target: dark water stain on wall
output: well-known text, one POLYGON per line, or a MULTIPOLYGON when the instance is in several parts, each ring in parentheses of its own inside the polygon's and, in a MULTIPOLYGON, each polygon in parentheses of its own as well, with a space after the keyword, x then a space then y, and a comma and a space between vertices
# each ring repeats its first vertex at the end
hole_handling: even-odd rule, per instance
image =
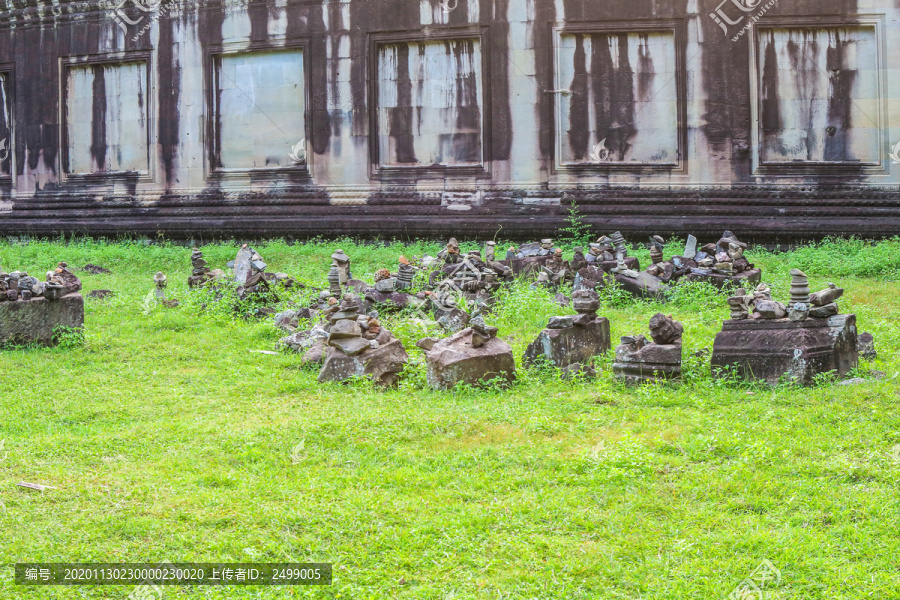
MULTIPOLYGON (((343 22, 342 10, 344 5, 336 2, 328 4, 330 32, 330 46, 331 50, 329 76, 331 98, 336 102, 340 101, 339 92, 340 45, 346 33, 346 27, 343 22)), ((340 140, 343 121, 343 115, 339 115, 332 120, 332 135, 338 140, 340 140)), ((340 155, 338 148, 333 148, 334 157, 339 159, 340 155)))
POLYGON ((410 76, 409 53, 409 44, 400 43, 392 46, 396 50, 397 64, 397 106, 388 109, 389 129, 389 134, 394 140, 396 151, 396 160, 400 163, 417 163, 414 147, 412 93, 412 84, 410 76))
MULTIPOLYGON (((294 12, 296 16, 288 22, 288 37, 309 35, 309 56, 305 58, 310 61, 310 110, 312 122, 311 133, 313 152, 324 156, 330 144, 332 127, 328 99, 328 70, 323 60, 327 55, 327 37, 323 11, 328 0, 319 5, 306 3, 302 7, 295 5, 294 12), (300 19, 301 14, 305 19, 305 25, 300 19)), ((361 63, 363 67, 362 76, 365 77, 365 60, 353 60, 354 64, 361 63)), ((289 4, 288 11, 292 12, 289 4)))
POLYGON ((781 121, 778 93, 779 78, 778 71, 778 61, 774 33, 770 32, 765 47, 762 71, 761 94, 761 126, 764 133, 780 130, 782 126, 781 121))
MULTIPOLYGON (((510 27, 508 19, 510 0, 480 0, 480 23, 490 24, 490 43, 489 54, 492 97, 492 143, 486 160, 505 161, 509 160, 514 135, 511 111, 511 96, 509 83, 510 55, 509 41, 510 27)), ((519 2, 524 0, 513 0, 519 2)))
POLYGON ((848 161, 854 159, 849 144, 849 138, 853 125, 851 119, 853 98, 852 91, 857 74, 855 70, 846 68, 846 60, 847 47, 851 43, 847 40, 841 40, 841 31, 836 31, 835 36, 835 46, 829 46, 826 52, 826 67, 830 82, 830 87, 828 101, 828 128, 825 140, 824 160, 829 161, 848 161))
POLYGON ((569 103, 569 129, 567 133, 570 148, 575 160, 583 160, 588 154, 591 130, 589 120, 588 76, 586 62, 585 39, 584 35, 576 35, 573 65, 574 77, 569 89, 571 93, 569 103))
POLYGON ((608 140, 606 145, 614 161, 624 161, 629 154, 630 142, 636 132, 634 125, 635 103, 634 91, 635 75, 629 61, 628 35, 623 33, 610 35, 591 35, 592 55, 591 72, 592 92, 596 125, 596 137, 608 140), (614 64, 611 47, 614 43, 617 48, 618 64, 614 64))
MULTIPOLYGON (((107 143, 106 134, 107 96, 104 65, 95 65, 92 69, 92 104, 91 127, 91 143, 90 150, 94 172, 106 171, 106 161, 107 143)), ((70 119, 75 115, 69 115, 70 119)))
POLYGON ((641 101, 646 102, 652 100, 652 93, 656 76, 655 68, 649 45, 649 37, 646 33, 639 36, 638 55, 639 61, 637 79, 637 98, 641 101))
POLYGON ((456 120, 456 129, 458 133, 453 135, 453 162, 462 162, 477 163, 481 161, 482 147, 482 139, 481 135, 482 121, 481 99, 479 94, 478 67, 476 63, 480 58, 475 51, 475 43, 472 39, 453 44, 446 43, 446 51, 453 52, 456 65, 456 72, 460 74, 456 82, 455 106, 457 115, 456 120))
MULTIPOLYGON (((158 134, 159 152, 163 170, 166 191, 176 182, 177 158, 180 131, 179 120, 179 105, 182 71, 180 61, 176 53, 177 45, 174 34, 175 18, 170 16, 159 20, 159 37, 158 58, 160 75, 158 84, 159 120, 158 134)), ((217 134, 220 129, 216 127, 217 134)))
POLYGON ((554 0, 534 0, 535 22, 532 26, 532 45, 535 50, 534 64, 536 89, 534 90, 537 98, 535 113, 536 120, 540 127, 539 136, 539 144, 540 156, 544 159, 541 169, 540 179, 545 179, 550 168, 553 149, 553 131, 552 124, 554 120, 553 109, 555 100, 554 95, 547 92, 554 88, 552 63, 546 57, 541 55, 543 48, 551 48, 554 41, 552 29, 542 26, 543 23, 552 23, 556 21, 556 8, 554 0))

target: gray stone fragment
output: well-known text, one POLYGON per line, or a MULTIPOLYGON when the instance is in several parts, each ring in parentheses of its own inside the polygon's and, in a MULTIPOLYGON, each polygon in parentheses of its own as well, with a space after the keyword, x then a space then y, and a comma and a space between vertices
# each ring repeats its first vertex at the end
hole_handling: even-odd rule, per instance
POLYGON ((574 326, 574 316, 555 316, 550 318, 547 328, 550 329, 562 329, 572 327, 574 326))

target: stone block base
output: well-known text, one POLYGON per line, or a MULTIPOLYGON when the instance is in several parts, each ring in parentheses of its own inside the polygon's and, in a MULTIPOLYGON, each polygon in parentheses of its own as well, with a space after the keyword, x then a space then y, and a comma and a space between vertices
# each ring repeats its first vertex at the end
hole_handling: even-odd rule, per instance
POLYGON ((25 301, 8 301, 0 302, 0 346, 23 344, 55 345, 54 329, 58 327, 84 328, 84 299, 80 293, 72 293, 53 301, 41 297, 25 301))
POLYGON ((449 389, 460 383, 475 385, 494 379, 501 379, 509 382, 516 378, 514 359, 509 345, 501 339, 495 337, 488 340, 483 346, 477 348, 471 347, 472 328, 467 328, 448 338, 440 340, 426 353, 427 373, 427 383, 435 389, 449 389))
POLYGON ((725 321, 721 332, 716 337, 713 350, 712 363, 713 373, 724 374, 728 368, 734 368, 743 379, 764 381, 775 386, 783 377, 804 384, 810 384, 816 375, 833 371, 842 377, 858 365, 856 317, 852 315, 838 315, 824 319, 815 318, 794 322, 787 319, 771 320, 750 319, 725 321))
POLYGON ((678 379, 681 375, 682 351, 681 343, 673 344, 650 344, 633 353, 627 353, 617 349, 616 361, 613 365, 613 373, 616 378, 633 384, 664 379, 678 379))
POLYGON ((608 319, 600 317, 595 319, 585 326, 574 326, 561 329, 546 329, 541 332, 536 340, 529 345, 523 357, 523 364, 527 367, 542 357, 560 369, 566 369, 577 364, 588 365, 594 357, 603 354, 611 348, 610 333, 610 327, 608 319))

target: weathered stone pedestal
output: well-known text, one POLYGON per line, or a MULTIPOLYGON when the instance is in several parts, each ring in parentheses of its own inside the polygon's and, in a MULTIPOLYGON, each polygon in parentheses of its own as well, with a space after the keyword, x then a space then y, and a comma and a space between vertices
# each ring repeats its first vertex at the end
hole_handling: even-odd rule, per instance
POLYGON ((713 350, 712 363, 713 373, 724 374, 731 368, 736 368, 738 375, 745 379, 764 381, 775 386, 783 377, 804 384, 810 384, 816 375, 833 371, 842 377, 858 365, 857 331, 855 315, 834 315, 824 319, 812 318, 800 321, 755 319, 732 320, 724 322, 723 329, 716 337, 713 350))
POLYGON ((467 328, 450 337, 439 340, 426 352, 427 374, 427 382, 431 387, 441 390, 449 389, 460 383, 475 385, 494 379, 501 379, 510 382, 516 378, 514 358, 510 347, 507 343, 496 337, 488 338, 479 348, 472 345, 473 328, 467 328))
POLYGON ((58 327, 84 328, 84 299, 80 293, 72 293, 53 301, 40 297, 25 301, 8 301, 0 302, 0 346, 22 344, 55 345, 54 329, 58 327))
POLYGON ((594 357, 603 354, 611 348, 610 333, 610 327, 608 319, 602 317, 594 319, 584 326, 575 325, 563 328, 548 328, 543 330, 535 340, 526 349, 523 359, 524 366, 529 367, 542 357, 558 368, 565 370, 574 365, 589 365, 594 357))
POLYGON ((613 365, 613 372, 615 377, 630 384, 638 384, 649 381, 669 379, 676 379, 681 376, 682 354, 682 345, 680 341, 672 344, 648 344, 638 348, 631 347, 627 344, 620 345, 616 351, 616 361, 613 365))

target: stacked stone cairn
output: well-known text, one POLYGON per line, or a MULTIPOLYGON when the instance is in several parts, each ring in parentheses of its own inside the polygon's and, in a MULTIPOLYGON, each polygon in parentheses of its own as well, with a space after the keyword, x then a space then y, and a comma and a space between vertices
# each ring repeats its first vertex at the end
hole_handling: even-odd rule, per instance
POLYGON ((672 379, 681 377, 683 325, 672 318, 661 313, 658 313, 651 318, 649 326, 652 344, 642 335, 621 337, 621 343, 616 349, 616 356, 612 369, 615 377, 628 383, 639 383, 664 379, 672 379))
POLYGON ((0 345, 35 343, 49 346, 55 343, 54 331, 57 327, 82 328, 84 324, 84 302, 80 292, 82 285, 80 279, 70 270, 65 262, 60 262, 55 270, 46 272, 46 281, 42 282, 23 271, 0 272, 0 345))
POLYGON ((578 373, 591 377, 595 375, 593 363, 594 357, 604 354, 611 348, 609 320, 605 318, 596 316, 599 305, 599 295, 593 290, 576 290, 572 296, 573 308, 577 311, 577 316, 559 316, 551 317, 547 326, 527 348, 523 357, 523 363, 527 368, 544 360, 562 371, 565 378, 578 373))
POLYGON ((723 329, 716 337, 712 359, 713 370, 723 376, 736 369, 741 377, 776 384, 784 378, 805 384, 813 381, 816 375, 832 371, 844 376, 858 364, 858 339, 854 315, 840 315, 837 302, 844 290, 832 283, 824 290, 811 294, 807 276, 800 269, 792 269, 791 274, 790 302, 786 304, 773 300, 769 287, 760 283, 752 293, 743 288, 738 289, 728 300, 731 319, 723 324, 723 329))
POLYGON ((486 325, 481 315, 476 314, 470 321, 471 326, 447 338, 442 339, 426 338, 420 340, 416 345, 425 352, 427 369, 427 382, 432 388, 442 390, 451 388, 460 383, 478 385, 491 380, 500 380, 508 383, 516 378, 515 363, 510 346, 497 336, 497 328, 486 325))
POLYGON ((361 305, 356 295, 348 293, 344 295, 337 311, 333 312, 329 317, 330 325, 327 330, 326 345, 323 364, 318 378, 318 382, 343 382, 355 377, 371 378, 378 386, 389 387, 395 386, 408 359, 407 354, 401 342, 386 329, 382 327, 376 316, 360 314, 361 305))
POLYGON ((211 270, 208 265, 207 261, 203 257, 203 253, 197 247, 193 247, 191 255, 192 274, 188 278, 188 286, 191 288, 204 286, 214 277, 210 274, 211 270))

